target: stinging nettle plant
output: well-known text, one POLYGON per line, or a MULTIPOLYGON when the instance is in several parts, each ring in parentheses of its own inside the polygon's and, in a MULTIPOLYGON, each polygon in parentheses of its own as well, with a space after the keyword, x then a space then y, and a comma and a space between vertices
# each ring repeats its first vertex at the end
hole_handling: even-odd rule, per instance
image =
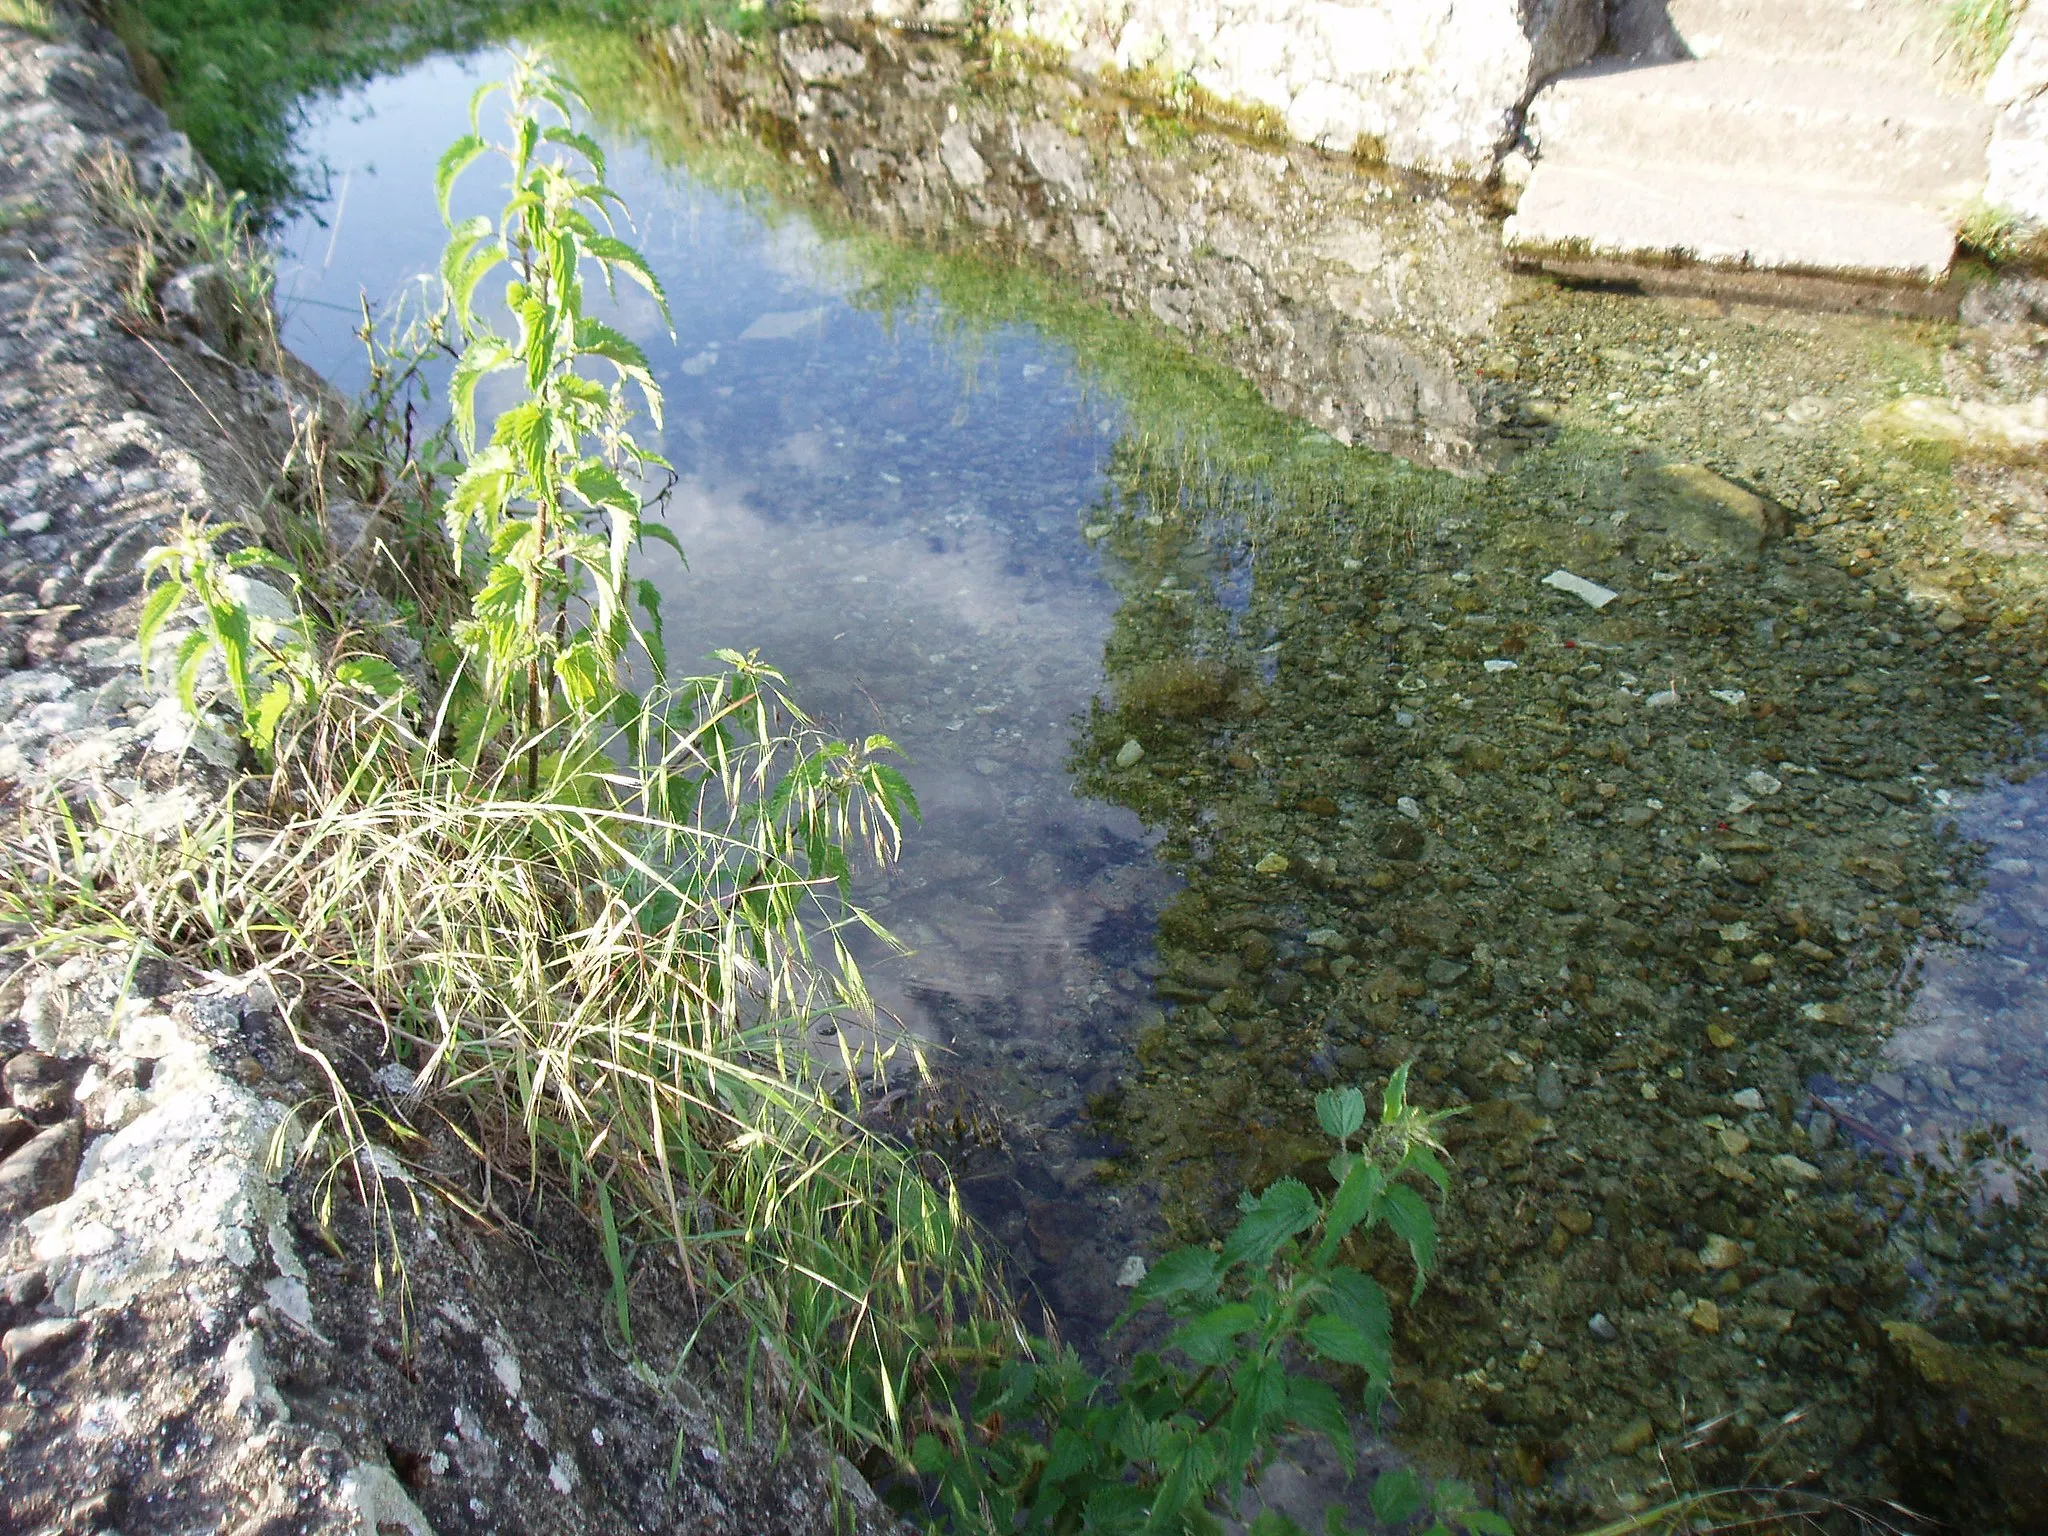
MULTIPOLYGON (((620 274, 646 291, 667 323, 667 297, 646 258, 615 234, 610 216, 624 205, 607 183, 603 148, 574 126, 575 95, 536 54, 517 54, 510 81, 482 85, 471 100, 472 130, 449 147, 436 170, 436 198, 450 233, 441 264, 450 327, 461 351, 449 385, 449 404, 462 448, 470 457, 445 499, 446 532, 457 562, 473 561, 472 529, 484 556, 469 618, 456 636, 479 669, 483 705, 463 734, 474 746, 508 725, 530 739, 554 723, 561 703, 578 715, 603 714, 621 700, 624 664, 636 645, 658 680, 665 671, 653 585, 630 579, 631 554, 645 534, 676 545, 665 526, 644 521, 639 485, 670 466, 633 436, 628 389, 636 389, 655 428, 661 425, 662 397, 643 349, 622 331, 586 313, 585 265, 595 266, 610 294, 620 274), (494 153, 507 163, 510 195, 497 215, 454 221, 449 208, 457 181, 479 159, 494 153), (477 449, 477 394, 486 380, 505 371, 519 374, 522 394, 496 417, 484 448, 477 449), (502 277, 498 308, 515 326, 503 336, 479 308, 479 291, 495 273, 502 277), (507 140, 494 142, 483 131, 483 108, 501 90, 506 98, 507 140)), ((538 747, 529 750, 529 783, 538 772, 538 747)))

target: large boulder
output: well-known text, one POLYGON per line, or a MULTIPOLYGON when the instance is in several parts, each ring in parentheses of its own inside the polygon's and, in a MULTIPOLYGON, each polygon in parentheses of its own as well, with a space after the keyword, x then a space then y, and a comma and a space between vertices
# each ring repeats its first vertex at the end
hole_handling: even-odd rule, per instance
MULTIPOLYGON (((1604 35, 1604 0, 1008 0, 1008 26, 1066 49, 1086 68, 1146 71, 1184 79, 1231 103, 1270 110, 1296 140, 1343 152, 1360 150, 1391 164, 1452 177, 1485 178, 1519 129, 1521 110, 1542 81, 1591 57, 1604 35)), ((970 0, 822 0, 822 12, 919 25, 956 25, 969 19, 970 0)))
POLYGON ((2048 1531, 2048 1350, 1996 1350, 1945 1343, 1916 1325, 1895 1322, 1885 1324, 1886 1368, 1880 1402, 1880 1431, 1892 1450, 1897 1485, 1906 1501, 1963 1530, 2048 1531))

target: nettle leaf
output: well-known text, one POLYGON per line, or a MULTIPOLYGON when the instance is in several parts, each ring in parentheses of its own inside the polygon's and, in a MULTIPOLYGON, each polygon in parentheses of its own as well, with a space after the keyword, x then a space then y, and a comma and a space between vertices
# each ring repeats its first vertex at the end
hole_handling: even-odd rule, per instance
POLYGON ((1434 1262, 1437 1233, 1433 1214, 1421 1195, 1406 1185, 1395 1184, 1387 1190, 1383 1209, 1388 1226, 1408 1244, 1417 1273, 1413 1289, 1413 1295, 1419 1298, 1434 1262))
POLYGON ((669 314, 669 307, 664 288, 644 256, 629 244, 612 236, 596 236, 585 243, 590 255, 607 264, 624 268, 632 279, 647 291, 656 301, 665 320, 669 314))
POLYGON ((187 588, 182 580, 171 578, 163 581, 150 592, 137 625, 137 639, 142 675, 147 680, 154 639, 162 626, 178 608, 186 594, 187 588))
POLYGON ((1381 1474, 1375 1481, 1369 1500, 1375 1519, 1384 1525, 1399 1525, 1420 1513, 1428 1506, 1428 1493, 1417 1474, 1407 1467, 1399 1467, 1381 1474))
POLYGON ((403 698, 411 692, 410 684, 392 663, 381 657, 354 657, 336 667, 334 677, 337 683, 362 689, 381 700, 403 698))
POLYGON ((581 132, 564 126, 547 126, 542 133, 543 142, 568 147, 582 155, 599 179, 606 175, 606 159, 603 149, 596 140, 581 132))
POLYGON ((495 335, 483 334, 473 339, 465 349, 454 370, 448 387, 451 414, 456 422, 465 453, 473 451, 475 443, 475 391, 480 380, 512 364, 516 358, 510 346, 495 335))
POLYGON ((1407 1085, 1410 1064, 1405 1062, 1391 1074, 1383 1095, 1382 1116, 1383 1124, 1394 1125, 1407 1113, 1407 1085))
POLYGON ((1341 1268, 1332 1272, 1328 1278, 1330 1301, 1327 1310, 1374 1338, 1391 1339, 1391 1312, 1384 1290, 1374 1278, 1355 1269, 1341 1268))
MULTIPOLYGON (((479 134, 472 132, 456 139, 443 153, 437 165, 434 184, 437 207, 445 223, 450 222, 450 200, 454 181, 477 159, 485 153, 486 145, 479 134)), ((473 114, 481 97, 481 93, 472 102, 473 114)))
POLYGON ((1325 1133, 1335 1140, 1344 1141, 1357 1134, 1363 1126, 1366 1113, 1366 1103, 1362 1091, 1355 1086, 1326 1091, 1317 1096, 1315 1106, 1319 1121, 1325 1133))
POLYGON ((1286 1378, 1285 1417, 1290 1424, 1321 1435, 1337 1450, 1348 1475, 1354 1467, 1355 1451, 1350 1421, 1338 1395, 1327 1383, 1303 1376, 1291 1375, 1286 1378))
POLYGON ((1169 1302, 1186 1296, 1205 1297, 1215 1292, 1221 1271, 1220 1262, 1215 1254, 1206 1248, 1191 1247, 1177 1250, 1165 1256, 1150 1268, 1133 1292, 1132 1303, 1134 1307, 1149 1302, 1169 1302))
POLYGON ((294 691, 288 682, 278 681, 270 686, 255 703, 248 713, 245 724, 247 737, 251 745, 266 755, 272 751, 278 730, 294 699, 294 691))
POLYGON ((1311 1317, 1302 1328, 1302 1339, 1318 1357, 1337 1363, 1361 1367, 1376 1377, 1388 1375, 1391 1367, 1390 1351, 1384 1335, 1375 1337, 1334 1313, 1324 1312, 1311 1317))
POLYGON ((1318 1249, 1319 1260, 1327 1262, 1347 1235, 1363 1221, 1370 1223, 1376 1219, 1377 1208, 1385 1189, 1385 1176, 1378 1167, 1364 1156, 1352 1160, 1329 1207, 1323 1239, 1318 1249))
POLYGON ((1283 1179, 1255 1198, 1248 1195, 1240 1201, 1241 1219, 1224 1243, 1221 1258, 1225 1268, 1246 1262, 1262 1268, 1289 1238, 1313 1225, 1321 1211, 1314 1196, 1298 1179, 1283 1179))
POLYGON ((1177 1348, 1198 1364, 1220 1364, 1232 1356, 1234 1339, 1258 1325, 1257 1313, 1250 1305, 1243 1303, 1226 1303, 1190 1320, 1174 1331, 1167 1341, 1168 1346, 1177 1348))

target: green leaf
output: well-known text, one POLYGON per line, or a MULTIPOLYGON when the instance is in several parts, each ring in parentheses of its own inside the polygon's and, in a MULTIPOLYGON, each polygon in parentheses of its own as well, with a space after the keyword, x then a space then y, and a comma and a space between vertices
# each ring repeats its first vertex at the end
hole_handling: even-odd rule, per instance
POLYGON ((1244 1262, 1263 1268, 1286 1240, 1315 1223, 1320 1211, 1313 1194, 1299 1180, 1287 1179, 1277 1182, 1257 1198, 1248 1195, 1240 1201, 1241 1219, 1224 1244, 1221 1256, 1225 1268, 1244 1262))
POLYGON ((359 688, 382 700, 405 697, 410 691, 410 686, 395 666, 382 657, 354 657, 336 667, 334 676, 337 683, 359 688))
POLYGON ((1507 1519, 1495 1511, 1483 1509, 1457 1511, 1452 1518, 1475 1536, 1514 1536, 1513 1528, 1507 1519))
POLYGON ((1377 1280, 1354 1269, 1339 1268, 1328 1276, 1330 1302, 1326 1310, 1376 1339, 1391 1340, 1391 1312, 1386 1296, 1377 1280))
POLYGON ((1317 1096, 1315 1106, 1319 1121, 1325 1133, 1335 1140, 1346 1141, 1363 1127, 1366 1111, 1365 1096, 1356 1086, 1325 1091, 1317 1096))
POLYGON ((1181 1326, 1166 1341, 1168 1346, 1177 1348, 1198 1364, 1220 1364, 1232 1355, 1234 1339, 1257 1326, 1258 1318, 1256 1311, 1246 1303, 1227 1303, 1197 1316, 1181 1326))
POLYGON ((145 602, 137 627, 137 641, 143 678, 147 680, 153 642, 160 628, 176 610, 186 594, 186 584, 175 578, 167 578, 152 590, 145 602))
POLYGON ((266 757, 272 752, 277 732, 294 699, 294 691, 287 681, 273 683, 256 701, 245 722, 245 733, 250 745, 266 757))
POLYGON ((1409 1247, 1417 1273, 1413 1293, 1419 1298, 1434 1262, 1437 1233, 1433 1215, 1421 1195, 1406 1185, 1396 1184, 1387 1190, 1383 1208, 1388 1225, 1409 1247))
POLYGON ((1397 1525, 1411 1519, 1429 1505, 1427 1492, 1417 1474, 1405 1466, 1382 1473, 1376 1480, 1369 1496, 1369 1500, 1375 1519, 1384 1525, 1397 1525))
POLYGON ((1374 1376, 1384 1376, 1390 1373, 1391 1359, 1385 1335, 1375 1337, 1341 1317, 1326 1311, 1310 1318, 1302 1329, 1303 1340, 1318 1357, 1337 1363, 1361 1367, 1374 1376))
POLYGON ((1447 1197, 1450 1192, 1450 1175, 1443 1165, 1430 1149, 1419 1144, 1409 1146, 1403 1160, 1403 1166, 1421 1173, 1426 1177, 1447 1197))
POLYGON ((469 133, 457 138, 443 153, 437 165, 434 182, 436 205, 445 224, 450 222, 450 198, 455 180, 485 152, 486 146, 478 133, 469 133))
POLYGON ((574 149, 587 160, 596 176, 602 179, 606 173, 606 161, 604 151, 597 141, 585 134, 567 127, 557 125, 544 128, 542 136, 544 142, 560 145, 574 149))
POLYGON ((1347 1235, 1361 1222, 1373 1217, 1385 1191, 1385 1180, 1381 1170, 1366 1157, 1361 1156, 1352 1160, 1328 1209, 1323 1240, 1318 1247, 1318 1261, 1327 1263, 1347 1235))
POLYGON ((609 236, 599 236, 586 242, 590 254, 606 264, 624 267, 630 276, 655 299, 665 320, 670 312, 665 292, 658 278, 644 256, 625 242, 609 236))
POLYGON ((1208 1249, 1191 1247, 1177 1250, 1163 1257, 1148 1272, 1132 1293, 1133 1307, 1148 1302, 1167 1302, 1183 1296, 1208 1296, 1216 1290, 1221 1267, 1216 1255, 1208 1249))
POLYGON ((1249 1528, 1248 1536, 1307 1536, 1302 1528, 1288 1516, 1279 1510, 1268 1508, 1261 1511, 1249 1528))
POLYGON ((1288 1422, 1303 1429, 1323 1435, 1336 1450, 1349 1474, 1354 1466, 1353 1435, 1349 1419, 1336 1392, 1327 1383, 1306 1377, 1291 1375, 1286 1380, 1285 1412, 1288 1422))
POLYGON ((1383 1095, 1382 1120, 1384 1125, 1394 1125, 1407 1113, 1407 1085, 1410 1063, 1403 1063, 1390 1077, 1383 1095))

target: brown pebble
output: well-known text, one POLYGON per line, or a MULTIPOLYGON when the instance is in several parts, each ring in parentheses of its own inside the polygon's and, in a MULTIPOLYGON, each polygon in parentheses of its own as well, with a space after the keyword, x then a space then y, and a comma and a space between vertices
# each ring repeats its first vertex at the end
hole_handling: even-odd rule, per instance
POLYGON ((1592 1230, 1594 1219, 1590 1212, 1580 1208, 1568 1208, 1559 1212, 1556 1219, 1559 1225, 1574 1236, 1585 1236, 1592 1230))
POLYGON ((1719 1333, 1721 1326, 1721 1316, 1719 1306, 1710 1299, 1700 1299, 1688 1313, 1688 1319, 1694 1329, 1703 1334, 1714 1335, 1719 1333))

